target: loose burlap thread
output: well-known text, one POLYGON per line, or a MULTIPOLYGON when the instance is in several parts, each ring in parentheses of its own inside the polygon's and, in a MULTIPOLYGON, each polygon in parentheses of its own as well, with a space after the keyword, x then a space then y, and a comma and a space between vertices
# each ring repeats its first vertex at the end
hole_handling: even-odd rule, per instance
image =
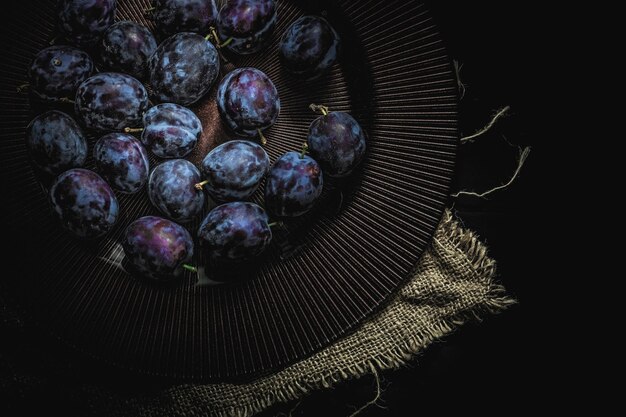
MULTIPOLYGON (((450 211, 446 211, 429 247, 422 256, 412 278, 395 294, 386 307, 362 324, 356 331, 317 353, 280 371, 245 384, 218 383, 214 384, 189 384, 170 386, 148 394, 117 393, 115 389, 85 384, 77 380, 62 389, 69 393, 68 398, 88 398, 90 416, 196 417, 249 417, 277 403, 299 399, 314 390, 332 387, 335 383, 403 366, 433 341, 448 334, 467 321, 479 319, 486 313, 498 313, 515 302, 506 295, 504 288, 495 281, 495 261, 487 256, 487 249, 472 232, 463 228, 450 211)), ((23 392, 20 386, 32 382, 32 375, 26 378, 14 364, 8 363, 3 366, 11 372, 10 377, 2 380, 14 392, 23 392)))

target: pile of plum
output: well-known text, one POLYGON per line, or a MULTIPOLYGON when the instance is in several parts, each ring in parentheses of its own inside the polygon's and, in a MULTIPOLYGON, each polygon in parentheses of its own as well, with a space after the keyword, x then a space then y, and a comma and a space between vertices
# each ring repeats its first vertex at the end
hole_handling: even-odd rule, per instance
MULTIPOLYGON (((218 204, 204 219, 195 235, 210 258, 222 262, 245 262, 257 258, 271 243, 273 221, 299 216, 311 211, 321 194, 325 177, 346 177, 365 157, 366 135, 355 119, 345 112, 329 112, 325 106, 310 105, 320 116, 311 123, 302 151, 288 152, 272 163, 262 145, 266 141, 262 132, 278 121, 281 105, 278 91, 270 78, 257 68, 237 68, 225 76, 217 84, 217 106, 223 122, 233 137, 207 154, 199 168, 184 158, 196 147, 203 131, 202 122, 188 107, 206 96, 220 77, 221 48, 233 54, 251 54, 264 50, 273 35, 278 17, 274 0, 227 0, 219 11, 214 0, 156 0, 148 11, 155 24, 157 37, 147 28, 132 21, 115 22, 116 0, 59 0, 58 5, 58 27, 62 41, 37 53, 28 71, 28 87, 32 99, 49 106, 73 104, 75 118, 54 108, 34 118, 26 129, 26 142, 34 167, 52 179, 49 190, 50 206, 64 228, 80 239, 98 239, 109 233, 118 220, 120 207, 115 193, 138 193, 147 188, 148 198, 163 217, 148 216, 137 219, 127 227, 122 244, 126 256, 135 273, 160 281, 179 276, 184 269, 191 269, 195 241, 185 225, 202 215, 207 195, 218 204), (83 168, 89 155, 85 130, 100 136, 92 149, 96 172, 83 168), (257 190, 265 178, 265 209, 248 201, 257 190), (165 161, 151 169, 148 152, 165 161)), ((296 20, 282 35, 279 46, 279 62, 292 75, 309 81, 321 77, 336 63, 340 45, 339 35, 323 17, 305 16, 296 20)))

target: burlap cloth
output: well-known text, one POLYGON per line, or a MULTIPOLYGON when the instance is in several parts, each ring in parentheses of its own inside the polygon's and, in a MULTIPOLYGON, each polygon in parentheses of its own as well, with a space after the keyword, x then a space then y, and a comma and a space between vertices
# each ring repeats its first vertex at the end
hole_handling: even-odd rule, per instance
MULTIPOLYGON (((114 387, 101 385, 95 380, 87 382, 78 377, 72 378, 72 365, 59 361, 54 365, 39 367, 30 365, 26 368, 9 355, 0 357, 1 385, 3 392, 13 395, 32 395, 32 384, 47 385, 60 395, 68 409, 80 409, 81 416, 148 416, 152 417, 197 416, 239 417, 250 416, 276 403, 300 398, 313 390, 331 387, 334 383, 387 369, 400 367, 436 339, 443 337, 468 320, 480 318, 483 314, 500 312, 514 302, 494 280, 496 262, 487 256, 487 249, 472 232, 465 229, 446 211, 429 248, 424 253, 413 278, 404 285, 384 309, 368 320, 353 333, 323 350, 278 372, 246 384, 192 384, 163 386, 146 393, 120 392, 114 387)), ((3 325, 15 328, 23 325, 20 319, 4 310, 3 325)), ((55 362, 55 358, 46 358, 47 363, 55 362)))

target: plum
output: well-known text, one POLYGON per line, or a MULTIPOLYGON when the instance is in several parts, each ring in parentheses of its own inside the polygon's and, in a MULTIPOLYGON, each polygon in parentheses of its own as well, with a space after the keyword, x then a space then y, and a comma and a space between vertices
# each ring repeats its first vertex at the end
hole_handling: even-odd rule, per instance
POLYGON ((362 160, 366 151, 366 136, 360 125, 350 114, 343 112, 329 112, 325 106, 311 105, 312 110, 321 109, 323 115, 314 120, 309 128, 307 144, 311 155, 320 165, 324 173, 331 177, 344 177, 350 174, 362 160))
POLYGON ((203 209, 205 200, 203 192, 196 189, 195 185, 201 180, 200 172, 191 162, 181 159, 167 161, 157 166, 150 175, 148 186, 148 194, 151 202, 161 213, 175 221, 182 223, 190 222, 200 215, 203 209))
POLYGON ((36 166, 48 174, 57 175, 69 169, 83 166, 87 158, 88 146, 84 134, 76 122, 68 115, 59 111, 49 111, 38 116, 30 122, 26 130, 26 141, 31 159, 36 166))
POLYGON ((121 21, 109 27, 102 38, 101 47, 101 60, 104 67, 109 70, 126 73, 140 80, 146 79, 148 74, 148 60, 153 54, 157 47, 157 43, 153 35, 148 28, 135 22, 127 21, 121 21))
POLYGON ((58 26, 63 37, 73 44, 83 47, 94 47, 106 29, 114 23, 116 10, 116 0, 59 0, 57 6, 58 26))
POLYGON ((204 184, 212 198, 217 202, 224 202, 248 199, 255 193, 263 179, 269 170, 270 160, 264 149, 258 144, 242 140, 235 140, 224 143, 213 150, 205 157, 202 163, 202 171, 206 180, 199 184, 200 188, 204 184))
POLYGON ((63 173, 56 178, 49 190, 49 194, 53 212, 65 228, 79 238, 92 239, 101 237, 110 231, 117 221, 119 212, 118 200, 110 187, 99 175, 92 171, 80 168, 74 168, 63 173))
POLYGON ((268 246, 272 238, 272 233, 266 212, 258 205, 247 202, 232 202, 217 207, 211 211, 203 221, 198 232, 198 236, 201 240, 202 244, 206 247, 211 258, 223 261, 247 261, 259 256, 268 246))
POLYGON ((305 79, 313 79, 320 76, 330 69, 337 59, 340 47, 340 37, 331 25, 323 18, 315 16, 303 16, 294 22, 283 35, 279 47, 279 58, 283 67, 291 73, 305 79))
POLYGON ((156 98, 161 102, 170 102, 186 106, 195 103, 207 93, 215 82, 219 74, 220 66, 219 55, 216 48, 202 36, 194 33, 185 32, 174 35, 162 42, 149 60, 150 84, 156 98))
POLYGON ((87 53, 70 46, 52 46, 42 50, 37 54, 28 70, 29 88, 34 97, 48 103, 54 103, 72 100, 79 85, 94 73, 94 63, 87 53))
POLYGON ((234 70, 225 76, 218 87, 217 100, 219 113, 230 129, 237 134, 250 138, 259 136, 264 142, 262 131, 272 126, 276 121, 280 112, 280 101, 276 87, 266 74, 255 68, 246 67, 234 70))
POLYGON ((277 15, 275 2, 271 0, 227 0, 219 12, 217 18, 217 28, 221 45, 238 54, 250 54, 258 52, 266 46, 275 28, 277 15))
POLYGON ((194 269, 185 264, 193 258, 194 245, 191 234, 183 227, 169 220, 153 216, 146 216, 136 220, 127 227, 122 241, 122 245, 126 258, 132 266, 133 270, 144 277, 160 281, 167 281, 180 276, 184 269, 194 269))
POLYGON ((149 172, 149 162, 147 152, 141 142, 132 136, 124 133, 111 133, 99 139, 95 145, 93 153, 96 166, 96 171, 106 179, 112 187, 121 192, 132 194, 140 191, 147 181, 149 172))
POLYGON ((322 171, 318 163, 311 157, 304 155, 304 150, 301 154, 294 152, 288 152, 276 161, 269 173, 265 189, 265 200, 266 208, 269 212, 278 217, 295 217, 303 215, 311 210, 322 193, 323 185, 323 176, 322 171))
POLYGON ((99 131, 120 131, 127 127, 132 127, 141 124, 143 115, 149 108, 148 93, 142 84, 136 79, 128 75, 119 73, 100 73, 85 80, 78 88, 75 100, 75 110, 78 117, 87 128, 99 131))
POLYGON ((198 117, 190 110, 177 104, 169 103, 165 103, 154 106, 146 112, 143 118, 144 127, 142 133, 142 142, 157 156, 161 158, 183 158, 193 150, 201 136, 202 132, 202 124, 198 117))
POLYGON ((214 0, 156 0, 154 3, 154 10, 152 16, 158 31, 164 38, 182 32, 192 32, 202 34, 207 34, 211 26, 214 24, 217 13, 217 8, 214 0))

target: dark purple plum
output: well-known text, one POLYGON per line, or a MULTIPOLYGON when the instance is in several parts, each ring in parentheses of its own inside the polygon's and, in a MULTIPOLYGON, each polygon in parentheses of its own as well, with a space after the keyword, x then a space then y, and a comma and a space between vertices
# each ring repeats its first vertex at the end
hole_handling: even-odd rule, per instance
POLYGON ((182 32, 192 32, 205 35, 209 33, 210 27, 214 24, 217 13, 217 8, 214 0, 156 0, 154 3, 154 10, 152 16, 158 31, 164 38, 182 32))
POLYGON ((362 160, 366 151, 366 137, 365 133, 357 121, 350 114, 343 112, 329 112, 324 108, 325 114, 314 120, 310 126, 308 136, 308 145, 311 155, 320 165, 326 175, 333 177, 343 177, 349 175, 362 160))
POLYGON ((76 122, 67 114, 57 111, 49 111, 38 116, 32 120, 26 129, 26 141, 30 156, 35 165, 48 174, 57 175, 69 169, 83 166, 87 158, 88 146, 83 132, 76 122))
POLYGON ((109 70, 126 73, 140 80, 146 79, 148 75, 148 61, 158 46, 154 36, 148 28, 137 23, 129 21, 121 21, 109 27, 103 36, 101 44, 101 60, 104 67, 109 70))
POLYGON ((295 217, 305 214, 312 209, 322 192, 323 186, 323 176, 321 168, 316 161, 308 156, 293 152, 288 152, 277 160, 270 171, 265 188, 265 200, 266 208, 269 212, 278 217, 295 217))
POLYGON ((144 277, 160 281, 165 281, 173 279, 181 275, 187 262, 192 260, 194 248, 193 239, 189 232, 183 227, 169 220, 153 216, 146 216, 136 220, 127 227, 122 243, 123 250, 134 271, 144 277))
POLYGON ((220 66, 219 55, 216 48, 201 35, 187 32, 175 34, 161 43, 149 61, 150 84, 156 98, 161 102, 170 102, 186 106, 195 103, 207 93, 215 82, 219 74, 220 66))
POLYGON ((227 49, 239 54, 250 54, 258 52, 266 46, 275 28, 277 16, 275 2, 272 0, 228 0, 220 10, 217 19, 217 28, 220 39, 220 43, 226 45, 227 49))
POLYGON ((287 30, 281 40, 279 47, 279 56, 281 63, 285 69, 293 74, 306 79, 313 79, 320 76, 331 68, 337 59, 340 47, 340 37, 331 25, 323 18, 315 16, 303 16, 294 22, 287 30))
POLYGON ((100 73, 85 80, 78 88, 75 100, 75 110, 78 117, 87 128, 99 131, 120 131, 127 127, 134 127, 140 125, 144 114, 149 108, 148 93, 142 84, 136 79, 128 75, 119 73, 100 73))
POLYGON ((53 212, 65 228, 79 238, 92 239, 101 237, 110 231, 118 220, 119 208, 117 199, 111 188, 99 175, 92 171, 80 168, 75 168, 65 172, 56 178, 49 191, 53 212))
POLYGON ((212 258, 224 261, 245 261, 253 259, 262 253, 271 242, 272 234, 266 212, 258 205, 247 202, 234 202, 219 206, 212 210, 203 221, 198 232, 198 236, 212 258))
POLYGON ((202 163, 202 171, 206 180, 201 184, 205 186, 212 198, 217 202, 225 202, 249 199, 256 191, 262 180, 269 171, 270 163, 269 157, 263 148, 259 145, 249 141, 235 140, 224 143, 213 150, 205 157, 202 163))
POLYGON ((35 97, 45 102, 52 103, 73 99, 79 85, 94 73, 94 64, 88 54, 71 46, 54 46, 44 49, 37 54, 30 67, 28 74, 30 90, 35 97))
POLYGON ((113 188, 124 193, 132 194, 140 191, 147 181, 149 173, 149 162, 147 152, 141 142, 132 136, 124 133, 111 133, 102 137, 96 142, 93 153, 97 172, 105 178, 113 188))
POLYGON ((64 38, 68 40, 72 44, 83 47, 91 47, 95 46, 107 28, 114 23, 116 8, 116 0, 58 0, 57 11, 59 29, 64 38))
POLYGON ((189 154, 195 147, 202 133, 202 124, 198 117, 190 110, 177 104, 166 103, 157 105, 151 108, 145 114, 143 119, 144 127, 142 134, 142 141, 157 157, 164 158, 182 158, 189 154))
POLYGON ((196 189, 195 185, 201 180, 200 172, 191 162, 181 159, 167 161, 157 166, 150 175, 148 189, 148 195, 153 205, 164 215, 175 221, 182 223, 190 222, 200 215, 204 207, 205 197, 203 192, 196 189))
POLYGON ((262 131, 272 126, 276 121, 280 112, 280 100, 276 88, 271 80, 262 72, 257 69, 248 67, 234 70, 225 76, 218 88, 217 99, 218 109, 223 120, 234 133, 250 138, 262 136, 262 131))

